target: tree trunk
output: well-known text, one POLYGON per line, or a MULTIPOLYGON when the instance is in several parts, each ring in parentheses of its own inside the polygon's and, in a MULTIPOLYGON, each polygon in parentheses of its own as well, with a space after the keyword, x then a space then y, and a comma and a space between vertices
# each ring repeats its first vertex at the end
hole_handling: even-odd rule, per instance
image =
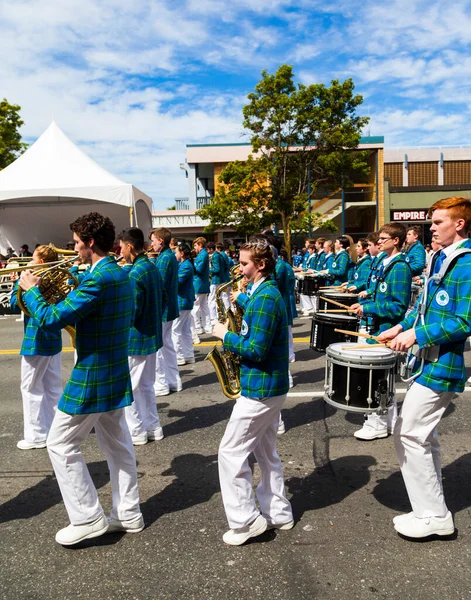
POLYGON ((285 213, 281 213, 281 217, 283 230, 284 240, 285 249, 288 255, 288 260, 291 265, 291 220, 285 213))

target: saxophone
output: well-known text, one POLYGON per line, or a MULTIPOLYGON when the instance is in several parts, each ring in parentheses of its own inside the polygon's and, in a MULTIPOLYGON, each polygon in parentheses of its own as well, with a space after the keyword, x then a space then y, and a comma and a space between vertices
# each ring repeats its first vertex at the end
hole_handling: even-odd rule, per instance
MULTIPOLYGON (((209 360, 213 366, 215 370, 224 395, 230 399, 235 399, 240 396, 240 357, 218 345, 216 345, 209 353, 205 360, 209 360)), ((234 302, 234 311, 230 308, 226 310, 221 295, 224 292, 229 288, 233 291, 238 290, 238 282, 244 277, 240 273, 238 265, 231 269, 231 281, 221 285, 216 292, 216 302, 219 322, 224 323, 228 320, 228 330, 233 332, 239 334, 241 328, 244 311, 234 302)))

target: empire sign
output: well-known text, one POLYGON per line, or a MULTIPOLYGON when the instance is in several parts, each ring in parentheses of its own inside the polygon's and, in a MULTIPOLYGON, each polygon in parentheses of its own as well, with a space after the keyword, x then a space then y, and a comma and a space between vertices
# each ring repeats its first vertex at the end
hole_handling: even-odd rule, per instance
POLYGON ((391 211, 391 221, 402 221, 406 222, 419 221, 426 221, 427 217, 428 209, 413 209, 411 210, 391 211))

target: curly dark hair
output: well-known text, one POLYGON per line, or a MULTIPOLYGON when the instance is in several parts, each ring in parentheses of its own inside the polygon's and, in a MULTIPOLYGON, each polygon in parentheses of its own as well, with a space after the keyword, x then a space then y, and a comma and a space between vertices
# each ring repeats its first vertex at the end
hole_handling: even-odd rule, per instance
POLYGON ((110 219, 96 212, 92 212, 76 219, 70 226, 71 231, 77 235, 81 241, 88 243, 93 239, 97 247, 104 252, 109 252, 113 247, 115 236, 115 227, 110 219))

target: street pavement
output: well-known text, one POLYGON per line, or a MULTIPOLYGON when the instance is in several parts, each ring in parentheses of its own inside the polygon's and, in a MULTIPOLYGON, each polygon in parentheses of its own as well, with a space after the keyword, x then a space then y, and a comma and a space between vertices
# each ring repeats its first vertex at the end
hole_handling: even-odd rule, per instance
MULTIPOLYGON (((357 441, 352 434, 361 424, 363 416, 331 408, 322 401, 325 367, 324 356, 308 348, 310 320, 297 319, 294 326, 296 362, 290 366, 295 382, 283 410, 287 433, 278 439, 278 451, 283 461, 287 492, 293 506, 297 526, 292 531, 270 531, 241 547, 226 547, 221 538, 227 527, 219 490, 216 453, 234 402, 224 398, 211 365, 204 359, 214 340, 202 335, 202 345, 196 347, 197 364, 181 367, 184 391, 157 399, 166 438, 136 448, 142 509, 147 527, 141 534, 111 534, 85 542, 74 548, 64 548, 54 541, 55 532, 69 523, 46 450, 19 451, 15 443, 22 438, 22 412, 20 390, 20 349, 23 325, 11 317, 0 318, 0 447, 2 456, 0 499, 0 597, 4 600, 89 599, 274 599, 466 599, 471 597, 471 574, 469 568, 471 551, 471 389, 455 398, 440 426, 445 491, 450 510, 454 513, 457 532, 451 539, 436 539, 425 542, 406 541, 395 533, 391 518, 410 509, 397 463, 392 438, 366 442, 357 441)), ((84 446, 84 453, 105 511, 111 507, 111 491, 106 463, 92 433, 84 446)), ((63 352, 63 375, 66 380, 74 363, 71 348, 63 352)), ((403 399, 404 384, 398 382, 399 400, 403 399)), ((259 477, 258 465, 253 465, 255 483, 259 477)), ((466 351, 467 366, 471 368, 471 352, 466 351)), ((64 347, 71 346, 65 333, 64 347)))

